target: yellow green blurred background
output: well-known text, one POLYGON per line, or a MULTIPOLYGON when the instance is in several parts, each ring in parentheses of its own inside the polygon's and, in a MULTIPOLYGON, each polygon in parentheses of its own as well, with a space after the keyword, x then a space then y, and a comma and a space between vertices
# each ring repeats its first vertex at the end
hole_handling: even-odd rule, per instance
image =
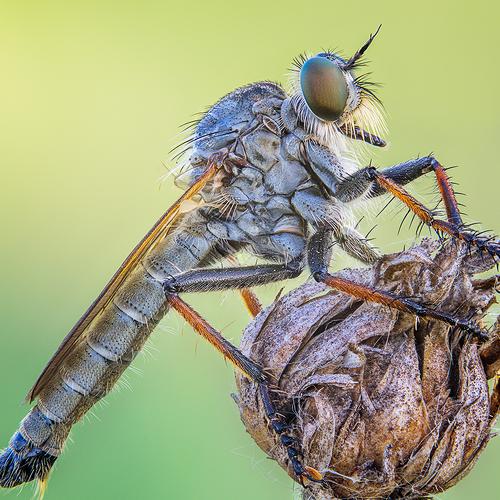
MULTIPOLYGON (((372 153, 376 165, 387 165, 432 151, 447 165, 460 165, 453 173, 466 197, 468 220, 478 220, 498 234, 498 137, 500 130, 500 105, 498 101, 498 4, 491 1, 345 2, 333 1, 299 2, 261 1, 241 2, 59 1, 0 2, 0 226, 2 231, 0 305, 0 446, 5 446, 27 409, 22 398, 60 341, 127 254, 178 193, 170 181, 159 188, 158 178, 165 173, 169 149, 179 141, 179 125, 239 85, 265 78, 284 82, 293 57, 304 51, 339 48, 350 55, 381 22, 383 29, 368 52, 374 79, 384 84, 380 91, 388 116, 390 148, 372 153)), ((260 452, 243 429, 230 394, 235 388, 231 368, 173 314, 153 334, 152 343, 127 374, 127 381, 74 430, 71 443, 57 464, 46 499, 289 499, 299 494, 289 478, 260 452)), ((248 317, 237 296, 222 293, 188 299, 236 343, 248 317)), ((495 498, 500 440, 492 442, 472 474, 440 499, 495 498)), ((392 209, 377 221, 376 242, 385 251, 396 251, 413 240, 414 229, 396 234, 403 213, 392 209)), ((32 490, 27 486, 22 492, 0 492, 0 498, 31 498, 32 490)), ((431 178, 417 182, 413 191, 425 196, 433 186, 431 178)), ((259 293, 267 302, 277 293, 278 285, 259 293)), ((353 263, 339 256, 335 268, 353 263)))

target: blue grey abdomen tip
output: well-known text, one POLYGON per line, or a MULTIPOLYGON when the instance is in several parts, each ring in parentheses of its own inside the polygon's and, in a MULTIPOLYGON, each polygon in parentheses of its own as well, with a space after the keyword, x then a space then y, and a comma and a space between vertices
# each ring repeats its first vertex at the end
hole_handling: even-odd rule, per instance
POLYGON ((48 476, 49 472, 57 457, 50 454, 33 445, 28 441, 17 431, 6 448, 0 456, 0 487, 7 488, 11 488, 36 479, 44 480, 48 476))

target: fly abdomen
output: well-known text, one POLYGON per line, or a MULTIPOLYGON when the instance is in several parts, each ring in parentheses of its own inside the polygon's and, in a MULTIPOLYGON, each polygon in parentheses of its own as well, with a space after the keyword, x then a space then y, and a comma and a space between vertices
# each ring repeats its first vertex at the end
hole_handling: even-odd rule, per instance
POLYGON ((150 276, 142 269, 144 287, 138 287, 137 278, 132 282, 127 292, 114 297, 120 308, 112 301, 89 327, 88 333, 65 362, 59 374, 42 391, 35 406, 23 420, 18 431, 14 434, 8 447, 0 457, 0 487, 12 487, 34 479, 44 480, 47 476, 50 468, 62 451, 72 425, 77 421, 100 399, 108 393, 142 347, 161 316, 164 308, 160 307, 152 314, 154 309, 149 301, 148 306, 138 300, 140 290, 152 291, 145 282, 149 282, 150 276))
POLYGON ((34 407, 21 423, 19 429, 12 438, 8 448, 0 455, 0 487, 12 487, 35 479, 44 480, 48 475, 51 466, 62 451, 71 428, 95 403, 109 392, 143 346, 152 331, 167 310, 167 305, 162 281, 175 274, 197 266, 211 252, 216 240, 214 236, 206 236, 206 226, 200 227, 199 218, 193 213, 189 230, 180 229, 153 249, 126 279, 112 299, 94 319, 57 372, 43 388, 34 407))

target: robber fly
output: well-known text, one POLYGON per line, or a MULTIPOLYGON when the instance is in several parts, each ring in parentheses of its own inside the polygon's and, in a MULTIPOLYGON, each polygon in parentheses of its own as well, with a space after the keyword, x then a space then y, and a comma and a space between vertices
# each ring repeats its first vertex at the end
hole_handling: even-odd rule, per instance
POLYGON ((380 256, 367 239, 352 226, 350 213, 355 203, 389 193, 400 200, 423 222, 442 235, 448 235, 495 258, 500 255, 500 242, 472 231, 463 225, 452 186, 445 169, 431 156, 408 161, 379 171, 372 166, 360 167, 355 160, 356 145, 384 147, 381 105, 367 79, 353 74, 376 34, 348 59, 327 51, 311 57, 302 56, 295 61, 294 79, 290 93, 271 81, 245 85, 222 98, 195 124, 192 136, 186 142, 186 167, 176 181, 188 187, 179 199, 170 207, 134 249, 62 343, 26 397, 34 405, 0 457, 0 486, 12 487, 37 479, 44 484, 73 426, 99 399, 106 395, 137 354, 158 322, 171 307, 250 379, 259 384, 262 403, 280 445, 286 448, 292 469, 300 481, 323 481, 320 472, 302 463, 301 454, 281 414, 275 408, 272 387, 263 369, 245 356, 184 301, 179 294, 239 288, 251 312, 257 313, 260 306, 249 288, 297 277, 307 266, 315 279, 354 297, 378 303, 423 317, 432 317, 484 339, 487 333, 470 321, 428 307, 404 297, 332 276, 328 271, 333 243, 363 263, 374 263, 380 256), (448 215, 443 221, 407 192, 402 185, 433 171, 448 215), (218 261, 244 250, 266 262, 250 266, 213 267, 218 261))

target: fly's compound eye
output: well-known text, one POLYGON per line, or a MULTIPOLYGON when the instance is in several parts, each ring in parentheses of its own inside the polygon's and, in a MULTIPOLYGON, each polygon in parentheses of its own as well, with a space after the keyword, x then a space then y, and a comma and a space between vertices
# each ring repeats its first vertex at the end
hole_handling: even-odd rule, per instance
POLYGON ((335 121, 342 115, 345 109, 348 97, 348 89, 345 77, 341 69, 332 61, 323 57, 316 56, 309 59, 303 64, 300 73, 300 82, 302 93, 309 108, 317 117, 326 121, 335 121))

